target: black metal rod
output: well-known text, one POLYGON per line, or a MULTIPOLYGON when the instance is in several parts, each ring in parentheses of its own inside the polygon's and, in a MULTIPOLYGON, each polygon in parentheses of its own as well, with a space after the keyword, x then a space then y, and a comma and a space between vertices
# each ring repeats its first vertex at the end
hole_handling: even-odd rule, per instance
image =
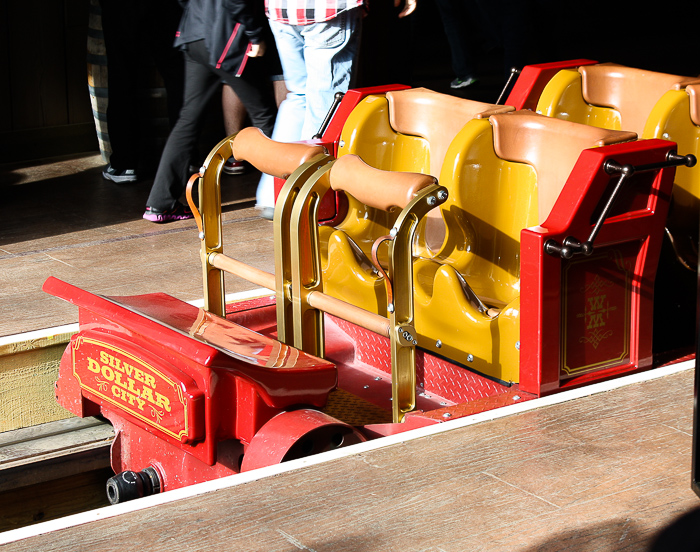
POLYGON ((698 359, 700 359, 700 258, 698 264, 698 277, 697 282, 698 294, 696 304, 696 329, 695 333, 696 339, 696 349, 694 381, 693 406, 693 428, 691 458, 691 488, 700 498, 700 414, 698 402, 698 395, 700 387, 700 370, 698 367, 698 359))
POLYGON ((513 78, 517 75, 519 75, 521 71, 515 67, 512 67, 508 78, 506 83, 503 88, 496 102, 496 105, 500 105, 500 103, 509 87, 513 78))
POLYGON ((338 107, 344 96, 344 93, 340 92, 335 94, 333 102, 328 112, 317 133, 313 137, 313 139, 318 139, 322 137, 331 121, 338 107))

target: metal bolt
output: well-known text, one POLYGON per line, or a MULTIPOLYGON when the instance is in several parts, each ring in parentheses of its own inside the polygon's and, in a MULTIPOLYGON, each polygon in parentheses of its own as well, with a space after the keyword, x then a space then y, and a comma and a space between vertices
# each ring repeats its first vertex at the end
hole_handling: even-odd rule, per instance
POLYGON ((342 148, 346 145, 345 144, 344 140, 340 140, 339 143, 339 147, 342 148))
POLYGON ((436 205, 437 201, 438 200, 434 197, 436 196, 429 196, 427 199, 427 201, 428 205, 432 206, 436 205))
POLYGON ((439 404, 442 406, 446 406, 448 404, 445 402, 440 402, 439 404))
POLYGON ((370 386, 368 385, 364 385, 364 389, 369 389, 370 386))
POLYGON ((417 345, 418 344, 417 340, 414 339, 413 341, 413 345, 417 345))
POLYGON ((377 376, 377 377, 374 378, 375 381, 381 381, 382 379, 382 378, 377 376))
POLYGON ((474 356, 472 354, 468 354, 467 357, 467 362, 472 363, 474 359, 474 356))
POLYGON ((448 412, 442 415, 443 418, 451 418, 452 416, 452 414, 448 412))
POLYGON ((516 350, 520 350, 520 343, 518 340, 515 345, 516 350))
POLYGON ((440 348, 442 347, 442 343, 441 340, 437 340, 435 346, 436 348, 440 348))
POLYGON ((513 395, 513 401, 517 401, 520 400, 521 397, 519 395, 515 395, 514 397, 513 395))
POLYGON ((443 190, 439 190, 441 191, 438 191, 437 196, 440 201, 443 201, 447 199, 448 195, 447 191, 443 190))

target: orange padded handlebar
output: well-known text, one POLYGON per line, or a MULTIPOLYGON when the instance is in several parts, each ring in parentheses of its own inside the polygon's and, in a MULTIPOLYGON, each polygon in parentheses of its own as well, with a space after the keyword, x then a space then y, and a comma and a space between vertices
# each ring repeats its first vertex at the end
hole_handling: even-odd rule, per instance
POLYGON ((336 161, 330 171, 330 184, 332 189, 345 191, 349 193, 359 201, 369 206, 387 211, 394 207, 404 209, 420 190, 437 182, 435 178, 429 175, 416 173, 385 171, 373 168, 368 165, 358 156, 350 154, 341 157, 336 161))
POLYGON ((297 168, 319 154, 325 154, 325 149, 321 146, 316 146, 300 143, 286 143, 274 141, 266 137, 259 128, 248 127, 238 133, 232 142, 232 154, 238 161, 247 161, 261 171, 278 178, 286 178, 297 168))

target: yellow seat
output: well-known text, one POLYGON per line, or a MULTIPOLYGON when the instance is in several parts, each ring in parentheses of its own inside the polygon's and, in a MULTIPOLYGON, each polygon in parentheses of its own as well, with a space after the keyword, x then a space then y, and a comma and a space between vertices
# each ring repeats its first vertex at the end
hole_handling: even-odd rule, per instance
MULTIPOLYGON (((440 177, 446 153, 453 139, 466 123, 475 118, 487 117, 493 113, 512 111, 511 107, 486 104, 437 93, 424 89, 411 89, 370 96, 358 104, 346 121, 339 144, 338 157, 349 154, 357 154, 370 166, 384 170, 422 173, 440 177)), ((389 234, 398 212, 388 212, 371 208, 348 195, 348 215, 335 227, 321 227, 319 235, 323 272, 324 291, 333 296, 344 299, 373 312, 386 315, 387 302, 384 284, 370 263, 372 245, 378 237, 389 234)), ((418 231, 417 252, 428 255, 430 246, 439 247, 445 234, 444 225, 436 212, 437 218, 423 223, 418 231)), ((386 248, 381 248, 379 252, 380 265, 387 266, 386 248)))
MULTIPOLYGON (((700 79, 654 72, 612 64, 598 64, 560 71, 546 86, 537 105, 537 112, 545 115, 604 128, 635 131, 642 139, 659 138, 677 142, 679 153, 700 155, 700 121, 697 94, 700 89, 700 79)), ((679 257, 689 266, 697 267, 697 232, 700 214, 700 172, 686 167, 678 167, 676 173, 672 209, 667 226, 679 257)))

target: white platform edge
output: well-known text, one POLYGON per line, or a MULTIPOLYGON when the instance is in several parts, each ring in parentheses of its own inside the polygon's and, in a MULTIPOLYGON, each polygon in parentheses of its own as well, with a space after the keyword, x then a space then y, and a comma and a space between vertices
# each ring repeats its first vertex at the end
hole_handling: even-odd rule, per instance
MULTIPOLYGON (((652 380, 695 368, 695 359, 677 363, 564 392, 433 425, 323 453, 317 455, 222 478, 121 504, 101 508, 29 526, 0 533, 0 545, 113 517, 209 493, 307 467, 441 433, 549 406, 643 382, 652 380)), ((260 296, 261 290, 254 290, 243 294, 232 294, 231 299, 238 300, 260 296)), ((263 295, 270 293, 265 289, 263 295)), ((201 302, 191 302, 196 305, 201 302)))

